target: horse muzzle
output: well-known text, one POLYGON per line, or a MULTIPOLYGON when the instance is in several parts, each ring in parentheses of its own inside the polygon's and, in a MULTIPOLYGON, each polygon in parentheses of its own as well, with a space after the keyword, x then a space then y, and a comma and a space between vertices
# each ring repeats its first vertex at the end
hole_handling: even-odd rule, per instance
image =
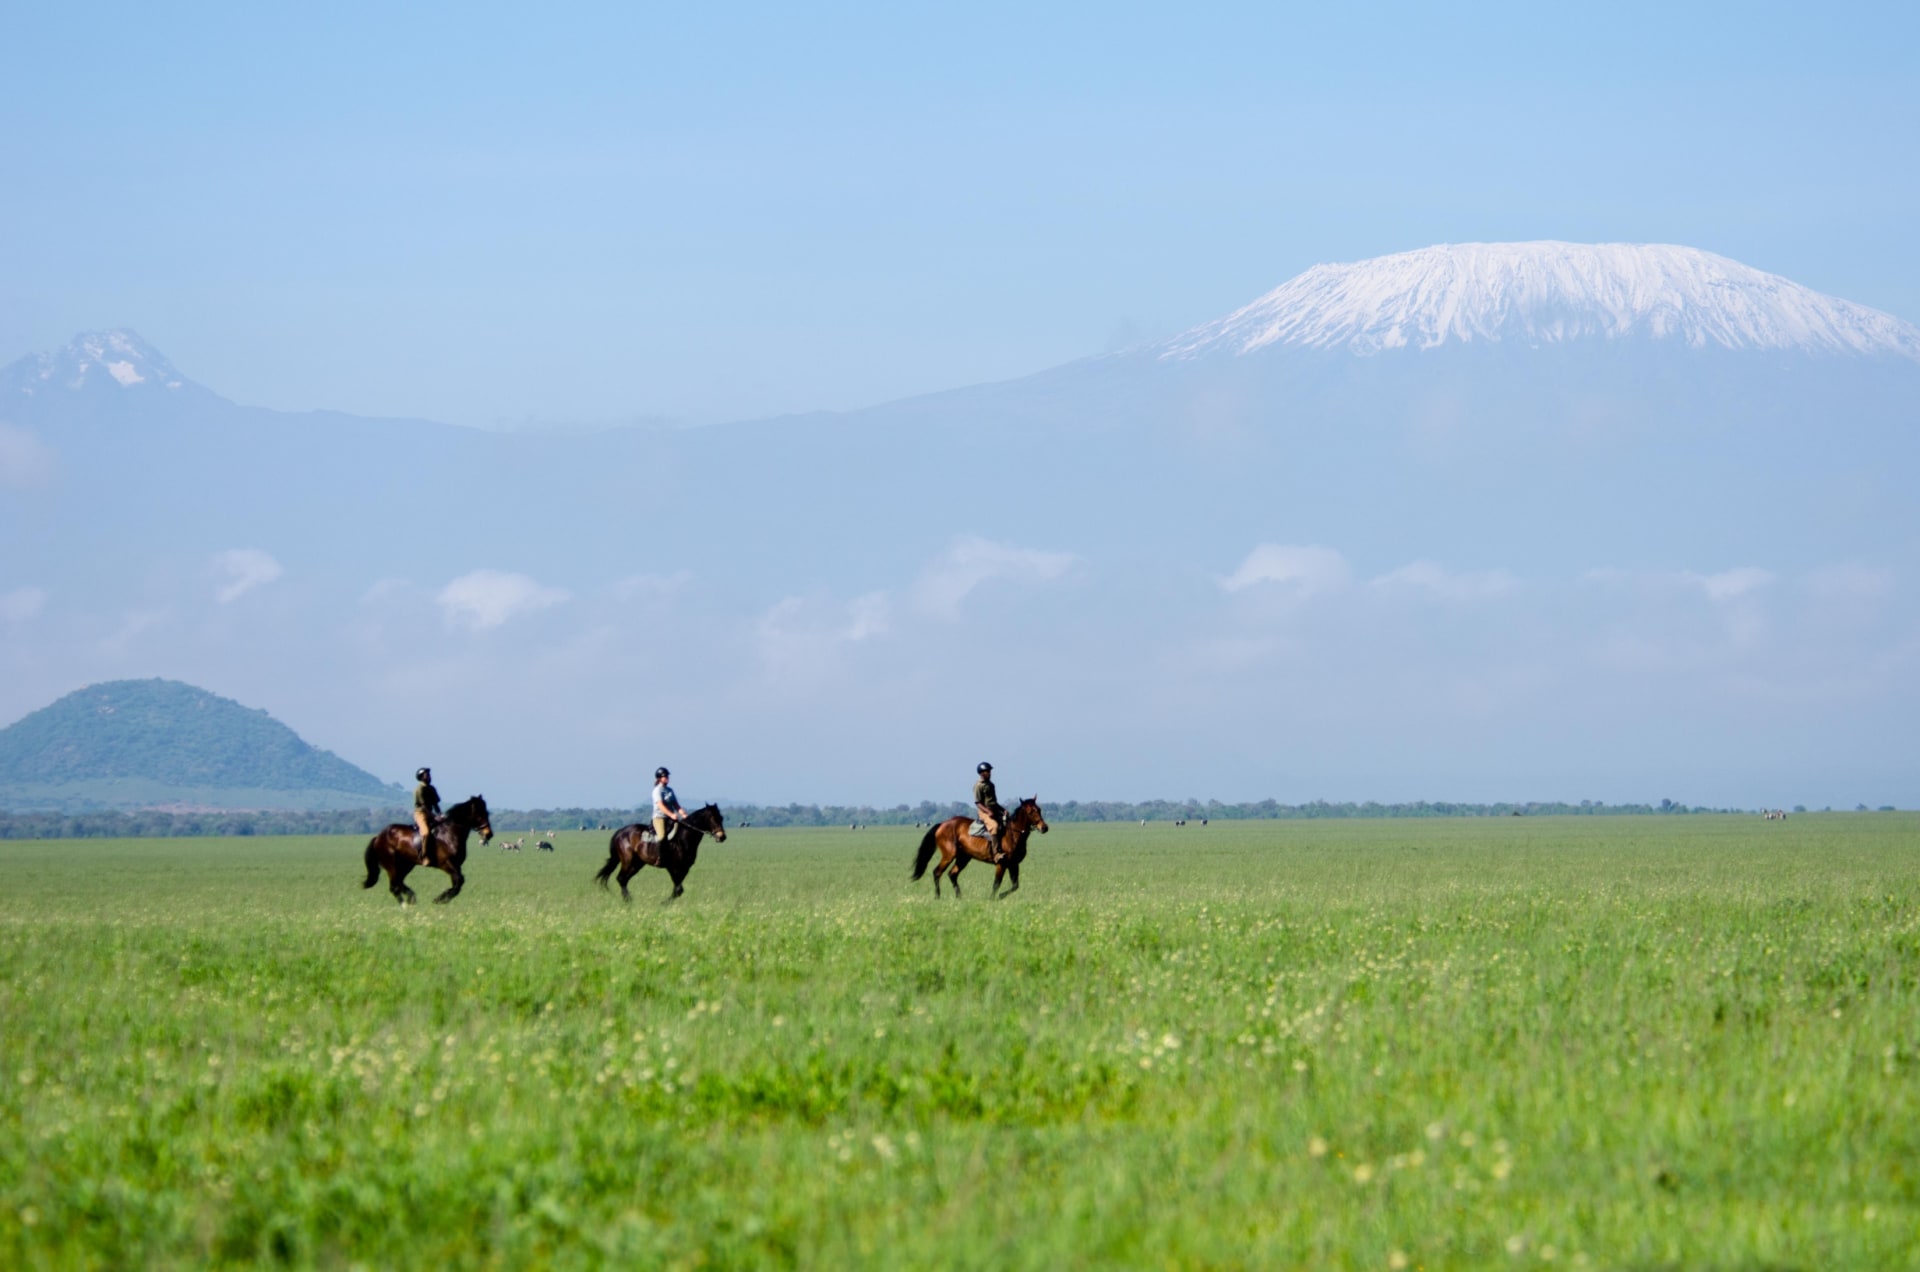
POLYGON ((490 825, 482 825, 480 829, 483 845, 490 842, 493 835, 490 825))

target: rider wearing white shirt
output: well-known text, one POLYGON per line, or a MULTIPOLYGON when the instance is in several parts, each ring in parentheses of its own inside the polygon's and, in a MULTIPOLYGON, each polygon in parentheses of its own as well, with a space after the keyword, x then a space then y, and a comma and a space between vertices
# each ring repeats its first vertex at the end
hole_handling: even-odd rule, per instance
POLYGON ((685 815, 672 788, 668 784, 669 770, 663 766, 656 769, 654 786, 652 792, 653 813, 652 821, 657 843, 664 846, 673 823, 684 820, 685 815))

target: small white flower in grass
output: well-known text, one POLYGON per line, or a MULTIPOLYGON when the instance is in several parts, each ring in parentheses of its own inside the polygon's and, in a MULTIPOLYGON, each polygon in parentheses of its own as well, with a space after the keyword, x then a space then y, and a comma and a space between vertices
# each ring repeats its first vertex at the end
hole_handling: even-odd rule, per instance
POLYGON ((1514 1234, 1507 1239, 1505 1245, 1509 1255, 1519 1256, 1526 1249, 1526 1237, 1522 1234, 1514 1234))
POLYGON ((1409 1255, 1397 1248, 1390 1251, 1388 1258, 1388 1267, 1396 1272, 1407 1268, 1410 1263, 1409 1255))
POLYGON ((1307 1071, 1309 1067, 1305 1060, 1296 1058, 1292 1063, 1292 1067, 1295 1072, 1303 1073, 1307 1071))
POLYGON ((1355 1183, 1361 1185, 1368 1184, 1374 1179, 1375 1169, 1370 1163, 1361 1163, 1353 1168, 1352 1176, 1355 1183))
POLYGON ((1325 1156, 1329 1150, 1329 1145, 1325 1139, 1316 1135, 1309 1140, 1308 1147, 1309 1155, 1315 1158, 1320 1158, 1325 1156))
POLYGON ((1539 1250, 1539 1256, 1543 1261, 1552 1262, 1558 1257, 1558 1249, 1552 1244, 1545 1244, 1539 1250))
POLYGON ((871 1144, 877 1154, 883 1159, 889 1161, 894 1160, 897 1154, 895 1147, 887 1136, 883 1134, 878 1134, 872 1137, 871 1144))
POLYGON ((1431 1141, 1438 1141, 1444 1137, 1445 1129, 1441 1122, 1436 1121, 1428 1124, 1425 1129, 1426 1138, 1431 1141))

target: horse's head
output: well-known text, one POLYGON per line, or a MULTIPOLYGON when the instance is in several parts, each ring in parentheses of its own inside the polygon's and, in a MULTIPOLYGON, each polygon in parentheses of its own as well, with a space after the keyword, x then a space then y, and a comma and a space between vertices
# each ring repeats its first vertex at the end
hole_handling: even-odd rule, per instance
POLYGON ((726 834, 723 817, 717 805, 710 803, 690 815, 689 820, 696 828, 712 836, 716 842, 726 842, 726 834))
POLYGON ((476 795, 446 810, 449 821, 480 832, 483 844, 489 843, 494 834, 491 828, 489 811, 483 796, 476 795))
POLYGON ((1013 821, 1030 829, 1036 829, 1042 834, 1048 833, 1049 828, 1036 796, 1021 799, 1013 815, 1013 821))

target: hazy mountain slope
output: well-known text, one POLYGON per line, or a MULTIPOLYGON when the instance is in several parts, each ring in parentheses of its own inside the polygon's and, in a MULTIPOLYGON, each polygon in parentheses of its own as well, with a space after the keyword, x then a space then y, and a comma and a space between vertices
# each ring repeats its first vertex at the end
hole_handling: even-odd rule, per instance
MULTIPOLYGON (((66 686, 117 675, 183 674, 244 697, 283 692, 388 772, 431 759, 498 799, 605 801, 655 753, 705 747, 740 795, 833 799, 890 787, 921 794, 935 732, 899 732, 903 717, 978 702, 983 677, 1031 686, 1042 705, 1002 725, 969 716, 970 738, 1038 736, 1081 794, 1138 791, 1111 774, 1184 767, 1180 791, 1285 798, 1647 797, 1642 788, 1481 787, 1415 780, 1447 756, 1495 772, 1577 747, 1560 726, 1586 694, 1591 715, 1660 695, 1617 731, 1620 763, 1682 765, 1708 754, 1859 772, 1900 749, 1840 711, 1861 684, 1883 685, 1870 701, 1920 707, 1907 684, 1911 577, 1920 577, 1920 363, 1911 325, 1687 249, 1522 244, 1434 250, 1309 272, 1228 318, 1160 344, 870 409, 675 431, 503 435, 422 422, 273 412, 231 404, 114 332, 0 370, 0 461, 20 456, 0 497, 0 660, 18 712, 66 686), (1337 562, 1342 586, 1229 585, 1258 550, 1275 545, 1337 562), (1270 773, 1320 773, 1340 754, 1410 775, 1403 785, 1287 785, 1270 773), (1740 708, 1697 689, 1722 671, 1790 706, 1722 738, 1740 708), (283 573, 242 596, 220 571, 234 549, 268 553, 283 573), (1455 738, 1462 718, 1531 719, 1535 731, 1491 727, 1474 751, 1455 738), (1353 628, 1329 635, 1315 607, 1337 592, 1353 628), (1769 579, 1732 604, 1701 579, 1769 579), (1260 713, 1318 719, 1318 731, 1270 730, 1260 713), (1440 608, 1360 617, 1415 595, 1440 608), (1460 596, 1498 596, 1512 612, 1464 609, 1460 596), (1669 709, 1684 726, 1635 732, 1669 709), (1602 597, 1614 577, 1644 582, 1602 597)), ((1661 793, 1705 803, 1763 796, 1678 785, 1661 793)))
POLYGON ((0 730, 0 807, 136 807, 175 803, 252 808, 357 807, 398 802, 402 791, 324 750, 315 749, 270 715, 183 683, 158 679, 102 683, 78 690, 0 730))

